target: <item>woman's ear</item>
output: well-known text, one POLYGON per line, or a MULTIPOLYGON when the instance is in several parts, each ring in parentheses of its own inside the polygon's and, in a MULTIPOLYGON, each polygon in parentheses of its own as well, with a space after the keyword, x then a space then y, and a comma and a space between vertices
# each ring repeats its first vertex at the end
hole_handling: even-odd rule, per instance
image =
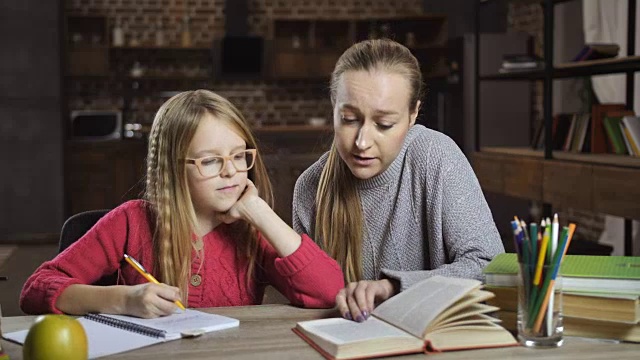
POLYGON ((415 123, 420 109, 421 103, 421 102, 422 101, 418 100, 415 107, 410 115, 410 126, 413 126, 415 123))

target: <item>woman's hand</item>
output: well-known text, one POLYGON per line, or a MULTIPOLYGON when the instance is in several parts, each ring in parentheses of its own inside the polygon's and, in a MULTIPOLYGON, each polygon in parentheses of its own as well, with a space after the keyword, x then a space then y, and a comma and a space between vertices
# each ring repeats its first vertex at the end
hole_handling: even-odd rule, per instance
POLYGON ((374 281, 364 280, 350 283, 336 295, 336 305, 340 313, 344 318, 361 322, 367 319, 377 304, 382 302, 395 295, 395 288, 393 283, 388 279, 374 281))
POLYGON ((145 284, 130 286, 125 296, 125 306, 124 313, 143 318, 152 318, 169 315, 175 312, 178 308, 174 302, 180 299, 178 288, 164 284, 145 283, 145 284))
POLYGON ((248 215, 251 210, 252 203, 257 200, 261 200, 257 189, 255 185, 251 180, 247 179, 247 184, 245 189, 240 197, 232 207, 227 212, 218 214, 217 218, 221 221, 227 224, 230 224, 238 220, 248 220, 249 215, 248 215))

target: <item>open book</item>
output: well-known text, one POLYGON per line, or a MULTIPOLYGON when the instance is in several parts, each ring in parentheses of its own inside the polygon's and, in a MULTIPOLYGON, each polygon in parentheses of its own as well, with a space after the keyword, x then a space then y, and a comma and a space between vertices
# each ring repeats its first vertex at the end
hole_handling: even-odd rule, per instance
POLYGON ((485 314, 499 309, 482 303, 495 295, 481 289, 481 282, 474 280, 435 276, 424 280, 384 302, 373 311, 370 318, 361 323, 339 318, 333 318, 299 322, 293 330, 328 359, 353 359, 423 352, 433 352, 518 345, 512 334, 496 323, 501 321, 485 314))
MULTIPOLYGON (((123 352, 159 343, 186 337, 196 336, 205 333, 239 326, 239 320, 227 317, 188 309, 186 311, 178 312, 169 316, 150 319, 145 319, 128 316, 101 314, 89 314, 77 319, 84 327, 88 340, 89 359, 96 358, 123 352)), ((15 332, 4 334, 4 338, 18 343, 23 344, 29 330, 23 330, 15 332)))

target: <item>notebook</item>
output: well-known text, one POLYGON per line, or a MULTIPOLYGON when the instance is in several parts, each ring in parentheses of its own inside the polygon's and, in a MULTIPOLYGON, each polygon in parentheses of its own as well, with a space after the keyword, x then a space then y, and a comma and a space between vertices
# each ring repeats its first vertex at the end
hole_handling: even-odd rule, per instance
MULTIPOLYGON (((219 315, 205 313, 191 309, 164 317, 149 319, 145 319, 119 315, 97 314, 88 314, 77 319, 84 328, 88 338, 89 358, 91 359, 119 353, 151 345, 181 338, 195 336, 203 333, 221 330, 239 326, 239 320, 219 315)), ((23 344, 26 338, 28 330, 23 330, 15 332, 4 334, 4 338, 18 343, 23 344)))

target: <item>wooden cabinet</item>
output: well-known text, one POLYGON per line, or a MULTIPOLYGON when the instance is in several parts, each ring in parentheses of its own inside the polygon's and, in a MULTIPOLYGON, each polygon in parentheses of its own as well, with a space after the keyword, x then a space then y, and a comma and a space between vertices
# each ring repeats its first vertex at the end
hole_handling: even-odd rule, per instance
POLYGON ((292 154, 270 155, 265 156, 265 165, 269 171, 274 193, 274 210, 284 221, 291 225, 292 223, 292 206, 294 186, 296 181, 303 171, 317 161, 321 154, 310 153, 295 155, 292 154))
POLYGON ((544 159, 542 152, 528 149, 516 148, 482 148, 481 152, 474 153, 472 159, 473 166, 483 190, 548 203, 556 206, 573 208, 635 219, 640 219, 640 181, 640 159, 606 154, 600 155, 554 152, 554 159, 544 159))
POLYGON ((366 39, 383 38, 390 38, 406 45, 418 59, 425 77, 439 77, 448 74, 446 57, 447 49, 447 21, 444 15, 416 15, 418 16, 360 19, 301 19, 297 20, 285 19, 274 19, 269 37, 272 43, 271 76, 275 78, 325 78, 329 77, 340 55, 352 44, 366 39))
POLYGON ((256 129, 256 135, 265 158, 265 164, 270 175, 274 193, 274 210, 286 223, 291 224, 292 218, 292 208, 293 194, 295 183, 299 176, 323 154, 329 147, 332 138, 331 127, 322 127, 318 128, 308 127, 290 128, 285 127, 275 130, 266 128, 256 129))
POLYGON ((275 20, 271 30, 273 45, 273 50, 271 74, 275 78, 303 78, 328 77, 331 73, 336 62, 340 55, 353 42, 351 33, 352 23, 346 20, 275 20))
POLYGON ((100 209, 111 209, 128 200, 141 197, 144 188, 145 160, 147 148, 146 141, 128 141, 93 142, 70 142, 67 146, 67 156, 65 184, 66 201, 68 205, 68 216, 87 210, 100 209))
POLYGON ((360 41, 373 38, 390 38, 407 46, 418 60, 424 77, 428 78, 445 76, 448 74, 447 53, 448 30, 447 17, 439 14, 426 14, 422 15, 388 18, 375 18, 356 21, 355 40, 360 41))
POLYGON ((66 74, 74 76, 92 76, 107 75, 109 71, 108 45, 109 41, 108 30, 108 22, 106 17, 102 16, 68 16, 66 19, 66 38, 65 45, 67 48, 67 60, 66 74))

